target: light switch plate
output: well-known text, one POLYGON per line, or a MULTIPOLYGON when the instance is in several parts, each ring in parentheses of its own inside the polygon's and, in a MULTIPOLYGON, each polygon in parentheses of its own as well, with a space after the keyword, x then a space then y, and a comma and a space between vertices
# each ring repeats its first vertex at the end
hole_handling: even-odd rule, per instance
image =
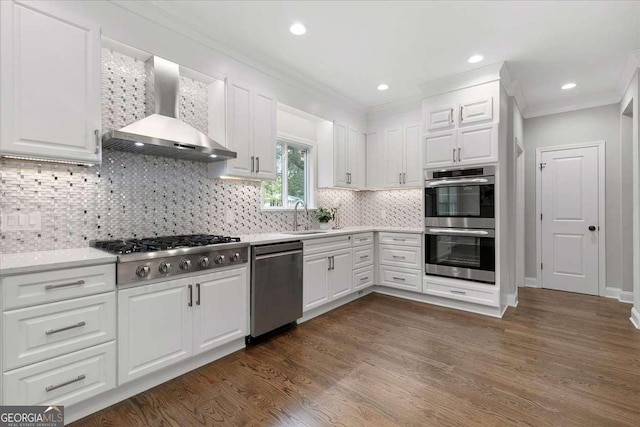
POLYGON ((41 212, 31 212, 29 213, 2 213, 0 220, 0 229, 3 231, 41 231, 41 212))

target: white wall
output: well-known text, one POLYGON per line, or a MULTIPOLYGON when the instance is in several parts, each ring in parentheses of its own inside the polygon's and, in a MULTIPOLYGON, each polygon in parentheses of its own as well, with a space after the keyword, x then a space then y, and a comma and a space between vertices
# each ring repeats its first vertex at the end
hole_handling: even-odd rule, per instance
MULTIPOLYGON (((606 217, 607 287, 631 291, 633 284, 623 279, 622 252, 631 250, 631 247, 623 247, 621 220, 622 193, 621 178, 620 112, 618 103, 605 106, 527 119, 524 121, 525 171, 525 209, 526 277, 535 278, 537 273, 536 262, 536 228, 539 224, 535 214, 535 185, 536 169, 535 160, 536 148, 572 144, 600 140, 606 140, 606 174, 605 179, 606 201, 606 217)), ((631 158, 625 158, 624 162, 630 162, 631 158)))

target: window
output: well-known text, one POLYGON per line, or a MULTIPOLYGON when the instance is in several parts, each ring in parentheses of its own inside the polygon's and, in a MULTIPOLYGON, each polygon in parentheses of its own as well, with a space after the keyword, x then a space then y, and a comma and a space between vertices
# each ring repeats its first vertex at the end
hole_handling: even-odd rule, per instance
POLYGON ((298 145, 284 142, 280 141, 276 147, 276 181, 263 182, 263 209, 288 209, 293 208, 298 201, 302 201, 309 205, 309 148, 298 145))

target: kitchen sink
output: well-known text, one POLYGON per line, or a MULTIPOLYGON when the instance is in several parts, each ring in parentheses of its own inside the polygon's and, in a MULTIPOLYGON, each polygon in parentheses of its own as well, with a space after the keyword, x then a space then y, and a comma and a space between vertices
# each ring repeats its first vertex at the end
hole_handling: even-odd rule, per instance
POLYGON ((303 231, 287 232, 286 232, 282 234, 297 235, 307 235, 316 234, 327 233, 327 231, 325 230, 307 230, 303 231))

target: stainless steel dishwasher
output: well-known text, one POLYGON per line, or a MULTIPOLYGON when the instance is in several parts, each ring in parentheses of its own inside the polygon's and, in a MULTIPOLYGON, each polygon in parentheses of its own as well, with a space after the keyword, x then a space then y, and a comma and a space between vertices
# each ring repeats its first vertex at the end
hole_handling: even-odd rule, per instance
POLYGON ((251 295, 250 334, 247 338, 247 343, 251 343, 253 339, 284 326, 294 325, 297 319, 302 318, 303 292, 303 245, 301 241, 288 242, 256 246, 252 247, 251 268, 251 295))

